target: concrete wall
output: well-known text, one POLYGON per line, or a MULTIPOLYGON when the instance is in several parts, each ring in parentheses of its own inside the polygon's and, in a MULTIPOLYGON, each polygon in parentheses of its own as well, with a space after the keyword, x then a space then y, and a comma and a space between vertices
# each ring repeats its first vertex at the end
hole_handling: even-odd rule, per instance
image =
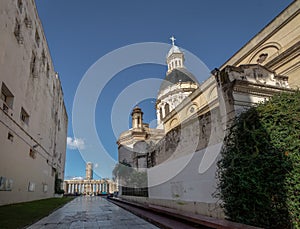
POLYGON ((219 205, 217 205, 210 203, 202 203, 194 201, 171 200, 167 199, 155 199, 144 197, 126 196, 122 196, 122 200, 123 199, 134 202, 144 204, 151 204, 164 207, 178 210, 186 213, 190 212, 191 213, 204 215, 216 218, 224 219, 226 217, 225 216, 222 209, 221 209, 219 205))
POLYGON ((0 102, 0 175, 3 182, 0 193, 0 205, 52 197, 54 192, 55 173, 63 180, 64 174, 67 126, 68 119, 64 103, 62 90, 59 77, 55 72, 41 23, 39 19, 34 1, 20 1, 23 5, 18 5, 18 0, 2 0, 0 4, 0 67, 1 71, 0 78, 0 87, 5 84, 13 96, 13 103, 8 110, 4 107, 7 103, 2 95, 0 102), (21 117, 22 110, 26 112, 25 122, 21 117), (7 187, 10 182, 11 187, 7 187))

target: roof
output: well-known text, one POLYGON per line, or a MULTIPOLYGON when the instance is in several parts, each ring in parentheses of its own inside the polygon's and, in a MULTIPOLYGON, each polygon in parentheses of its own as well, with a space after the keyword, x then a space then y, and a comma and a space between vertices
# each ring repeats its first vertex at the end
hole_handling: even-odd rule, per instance
POLYGON ((168 53, 167 57, 171 56, 173 53, 182 53, 178 46, 174 45, 172 45, 172 46, 168 53))
POLYGON ((187 82, 198 83, 194 75, 188 71, 184 68, 178 68, 174 69, 168 74, 166 76, 160 87, 159 93, 160 92, 165 89, 169 86, 176 84, 180 82, 187 82))

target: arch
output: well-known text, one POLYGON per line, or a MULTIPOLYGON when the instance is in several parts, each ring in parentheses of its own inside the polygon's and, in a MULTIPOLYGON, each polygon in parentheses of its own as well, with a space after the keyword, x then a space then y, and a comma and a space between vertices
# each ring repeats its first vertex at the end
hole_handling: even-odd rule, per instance
POLYGON ((178 124, 178 120, 179 119, 176 118, 172 119, 169 126, 170 126, 170 130, 171 129, 177 126, 178 124))
MULTIPOLYGON (((211 98, 212 100, 212 98, 215 93, 217 88, 216 87, 215 85, 212 89, 211 88, 208 94, 207 98, 208 102, 211 98)), ((216 94, 217 96, 217 93, 216 94)))
MULTIPOLYGON (((271 42, 267 43, 261 46, 255 53, 250 56, 248 63, 249 64, 253 63, 255 61, 256 64, 256 59, 257 59, 259 55, 264 53, 268 54, 268 58, 269 57, 273 56, 269 54, 271 49, 275 50, 275 52, 277 52, 282 48, 280 44, 276 42, 271 42)), ((274 53, 274 51, 272 52, 274 53)))
POLYGON ((159 110, 160 120, 164 119, 163 118, 163 114, 162 107, 160 107, 159 110))

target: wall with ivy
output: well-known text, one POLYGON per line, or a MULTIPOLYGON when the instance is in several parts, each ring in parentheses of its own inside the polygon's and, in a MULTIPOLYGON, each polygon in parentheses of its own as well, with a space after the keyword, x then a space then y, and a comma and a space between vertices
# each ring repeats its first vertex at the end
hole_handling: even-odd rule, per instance
POLYGON ((218 163, 218 169, 217 174, 220 181, 218 189, 218 195, 222 200, 225 213, 230 220, 256 226, 268 228, 300 228, 300 91, 293 93, 284 93, 274 96, 268 101, 250 109, 236 118, 228 132, 222 152, 222 158, 218 163))

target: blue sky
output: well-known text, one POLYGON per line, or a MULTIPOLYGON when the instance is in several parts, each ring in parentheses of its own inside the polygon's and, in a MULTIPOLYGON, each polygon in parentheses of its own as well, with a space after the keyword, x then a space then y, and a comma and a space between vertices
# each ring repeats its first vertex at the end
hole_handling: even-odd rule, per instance
MULTIPOLYGON (((143 42, 159 42, 170 43, 169 37, 175 35, 177 45, 193 53, 199 58, 211 69, 221 65, 293 1, 289 0, 278 1, 270 0, 257 0, 247 1, 229 0, 225 1, 221 0, 188 0, 184 1, 170 0, 161 1, 155 0, 148 1, 136 0, 125 1, 119 0, 106 1, 102 0, 36 0, 39 15, 42 22, 56 71, 59 72, 64 93, 65 102, 69 118, 68 136, 74 138, 72 126, 72 109, 74 97, 79 83, 89 68, 100 58, 106 54, 126 45, 143 42)), ((112 105, 122 90, 136 81, 152 77, 164 79, 166 66, 152 64, 136 65, 119 73, 105 86, 98 100, 95 112, 95 122, 98 135, 106 150, 112 158, 117 159, 117 148, 116 141, 118 136, 114 135, 111 124, 112 105)), ((85 162, 80 153, 77 149, 72 149, 71 144, 67 150, 65 177, 85 176, 85 162)), ((138 101, 144 112, 144 122, 150 122, 155 118, 154 99, 149 99, 145 101, 138 101)), ((111 177, 111 169, 105 167, 106 162, 94 160, 94 164, 98 165, 96 177, 111 177)), ((129 120, 130 113, 126 114, 129 120)), ((90 152, 96 154, 102 152, 90 152)), ((84 144, 87 140, 83 138, 84 144)))

